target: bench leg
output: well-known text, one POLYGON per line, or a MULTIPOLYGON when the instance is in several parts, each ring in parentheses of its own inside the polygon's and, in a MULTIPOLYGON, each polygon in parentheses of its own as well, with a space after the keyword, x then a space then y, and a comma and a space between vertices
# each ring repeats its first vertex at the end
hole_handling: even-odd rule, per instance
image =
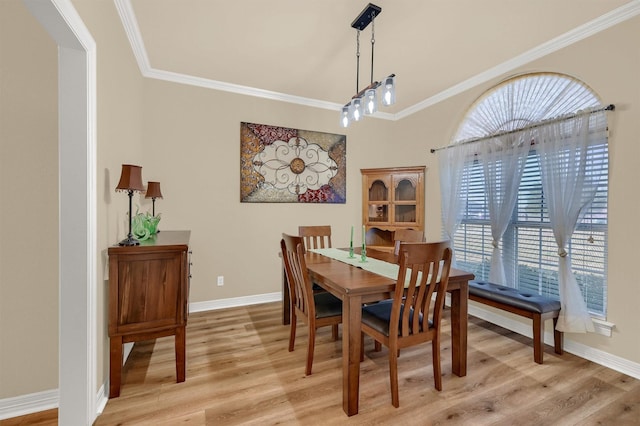
POLYGON ((558 316, 557 316, 553 318, 554 330, 554 347, 555 353, 562 355, 563 353, 563 332, 556 330, 557 320, 558 322, 558 316))
POLYGON ((538 314, 533 316, 533 334, 534 356, 534 361, 539 364, 543 364, 543 360, 544 344, 543 340, 544 332, 544 322, 541 317, 542 316, 538 314))

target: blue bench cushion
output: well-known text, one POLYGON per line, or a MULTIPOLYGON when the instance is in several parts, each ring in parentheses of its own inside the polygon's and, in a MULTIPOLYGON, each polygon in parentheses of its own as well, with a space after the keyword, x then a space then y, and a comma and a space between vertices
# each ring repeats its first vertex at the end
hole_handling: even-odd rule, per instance
POLYGON ((513 306, 527 311, 541 314, 560 310, 561 306, 559 301, 540 295, 520 291, 516 289, 483 281, 469 281, 469 294, 472 295, 507 305, 513 306))

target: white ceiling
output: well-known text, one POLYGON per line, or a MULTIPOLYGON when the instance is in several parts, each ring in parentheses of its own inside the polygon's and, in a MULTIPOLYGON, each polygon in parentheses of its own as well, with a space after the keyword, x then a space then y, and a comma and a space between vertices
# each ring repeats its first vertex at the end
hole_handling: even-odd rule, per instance
MULTIPOLYGON (((115 0, 119 12, 143 74, 152 77, 337 110, 356 93, 356 31, 349 25, 367 4, 367 0, 115 0)), ((380 114, 381 118, 400 118, 474 85, 503 74, 530 61, 596 33, 640 13, 640 0, 373 0, 383 10, 375 22, 375 47, 374 80, 379 80, 391 73, 397 74, 397 103, 380 114)), ((371 25, 361 32, 360 90, 370 82, 371 25)))

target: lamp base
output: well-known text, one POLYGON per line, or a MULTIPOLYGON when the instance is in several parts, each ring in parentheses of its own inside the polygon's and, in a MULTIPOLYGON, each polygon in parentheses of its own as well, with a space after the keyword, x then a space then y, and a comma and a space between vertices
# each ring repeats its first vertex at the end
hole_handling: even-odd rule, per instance
POLYGON ((135 246, 140 245, 140 242, 136 239, 131 236, 130 236, 125 239, 119 242, 119 246, 135 246))

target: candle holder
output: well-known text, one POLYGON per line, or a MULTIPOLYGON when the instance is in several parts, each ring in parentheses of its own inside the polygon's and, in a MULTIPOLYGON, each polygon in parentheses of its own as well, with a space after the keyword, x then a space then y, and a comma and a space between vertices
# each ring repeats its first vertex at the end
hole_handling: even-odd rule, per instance
POLYGON ((362 263, 367 262, 366 248, 366 244, 363 243, 361 253, 361 258, 360 262, 362 263))
POLYGON ((355 257, 354 254, 353 241, 350 242, 349 254, 349 258, 353 258, 355 257))

